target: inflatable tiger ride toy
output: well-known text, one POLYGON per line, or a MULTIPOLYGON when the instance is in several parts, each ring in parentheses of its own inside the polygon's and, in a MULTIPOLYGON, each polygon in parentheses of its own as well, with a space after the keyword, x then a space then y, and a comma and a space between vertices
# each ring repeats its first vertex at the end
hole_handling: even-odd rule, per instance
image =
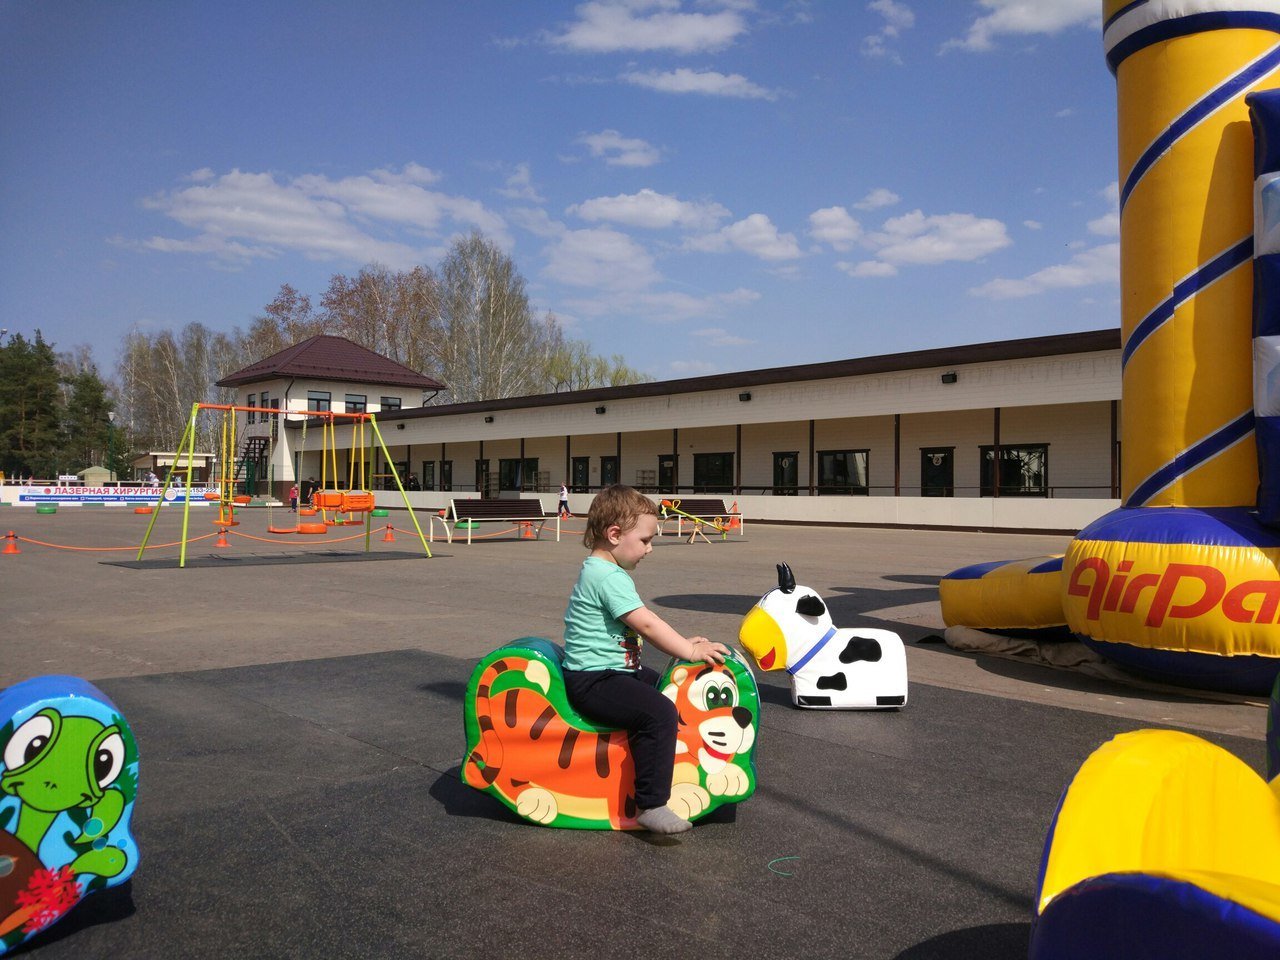
POLYGON ((0 747, 4 763, 0 771, 0 955, 20 945, 66 914, 86 896, 129 880, 138 865, 138 851, 129 827, 137 789, 138 751, 132 732, 115 706, 89 682, 71 676, 45 676, 22 682, 0 692, 0 747))
MULTIPOLYGON (((633 763, 625 731, 591 722, 570 706, 563 683, 563 647, 542 638, 524 638, 494 651, 480 661, 470 679, 464 706, 466 740, 462 777, 469 786, 488 793, 526 820, 548 826, 581 829, 637 830, 633 763)), ((725 804, 743 801, 753 794, 756 782, 753 754, 760 714, 758 690, 749 666, 735 654, 719 666, 672 660, 662 675, 658 688, 676 704, 680 719, 670 808, 687 820, 698 820, 725 804)))

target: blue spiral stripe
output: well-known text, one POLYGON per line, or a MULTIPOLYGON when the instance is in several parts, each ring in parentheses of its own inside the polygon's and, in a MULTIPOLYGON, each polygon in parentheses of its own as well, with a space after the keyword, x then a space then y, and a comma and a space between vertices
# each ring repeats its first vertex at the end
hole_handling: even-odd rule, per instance
POLYGON ((1177 308, 1236 268, 1251 261, 1254 247, 1254 238, 1250 235, 1204 264, 1189 276, 1175 285, 1172 293, 1138 323, 1126 341, 1122 350, 1122 370, 1136 350, 1157 330, 1173 316, 1177 308))
MULTIPOLYGON (((1129 197, 1138 183, 1160 158, 1180 139, 1211 115, 1280 66, 1280 44, 1278 44, 1209 91, 1173 121, 1146 149, 1131 169, 1120 194, 1120 208, 1122 213, 1129 197)), ((1280 28, 1280 16, 1276 16, 1276 26, 1280 28)))
MULTIPOLYGON (((1107 43, 1104 35, 1107 62, 1112 74, 1116 73, 1121 62, 1142 49, 1174 38, 1217 29, 1256 29, 1280 32, 1280 14, 1260 11, 1213 11, 1188 15, 1160 21, 1137 30, 1113 44, 1107 43)), ((1107 27, 1116 21, 1114 17, 1107 27)))
POLYGON ((1153 497, 1180 478, 1226 450, 1250 434, 1254 428, 1254 412, 1250 409, 1185 450, 1179 453, 1170 461, 1155 471, 1137 486, 1124 503, 1125 507, 1143 506, 1153 497))

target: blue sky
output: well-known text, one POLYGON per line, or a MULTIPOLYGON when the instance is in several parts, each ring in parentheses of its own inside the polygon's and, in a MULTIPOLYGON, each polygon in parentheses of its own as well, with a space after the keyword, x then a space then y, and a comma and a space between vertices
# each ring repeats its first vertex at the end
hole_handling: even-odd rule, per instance
POLYGON ((0 0, 0 327, 30 335, 37 327, 62 350, 88 343, 102 367, 113 371, 123 335, 200 322, 215 330, 247 325, 286 281, 318 301, 332 273, 354 273, 365 263, 436 266, 453 238, 478 228, 513 256, 538 311, 553 311, 571 334, 662 379, 1119 325, 1114 83, 1101 54, 1099 0, 465 0, 318 2, 0 0))

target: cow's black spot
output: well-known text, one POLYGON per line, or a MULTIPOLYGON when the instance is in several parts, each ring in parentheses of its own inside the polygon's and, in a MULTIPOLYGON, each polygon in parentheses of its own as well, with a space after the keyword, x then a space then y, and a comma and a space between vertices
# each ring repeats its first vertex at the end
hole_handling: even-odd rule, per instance
POLYGON ((858 661, 877 662, 881 659, 882 651, 879 642, 871 638, 855 636, 850 638, 845 647, 838 657, 842 663, 850 664, 858 661))
POLYGON ((843 691, 848 687, 846 676, 842 673, 837 673, 832 675, 824 676, 817 678, 816 687, 823 690, 836 690, 843 691))
POLYGON ((825 613, 826 608, 822 600, 814 594, 807 594, 799 599, 796 606, 797 612, 803 615, 813 617, 818 617, 825 613))

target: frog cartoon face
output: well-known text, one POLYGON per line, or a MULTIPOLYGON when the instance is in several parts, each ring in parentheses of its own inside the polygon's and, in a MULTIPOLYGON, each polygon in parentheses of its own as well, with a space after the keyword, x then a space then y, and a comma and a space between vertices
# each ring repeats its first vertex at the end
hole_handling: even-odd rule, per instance
POLYGON ((4 773, 0 775, 0 792, 19 798, 28 807, 48 813, 54 813, 78 807, 90 807, 102 799, 106 790, 120 775, 125 766, 126 748, 119 729, 88 717, 62 716, 55 708, 44 708, 18 726, 3 748, 4 773))

